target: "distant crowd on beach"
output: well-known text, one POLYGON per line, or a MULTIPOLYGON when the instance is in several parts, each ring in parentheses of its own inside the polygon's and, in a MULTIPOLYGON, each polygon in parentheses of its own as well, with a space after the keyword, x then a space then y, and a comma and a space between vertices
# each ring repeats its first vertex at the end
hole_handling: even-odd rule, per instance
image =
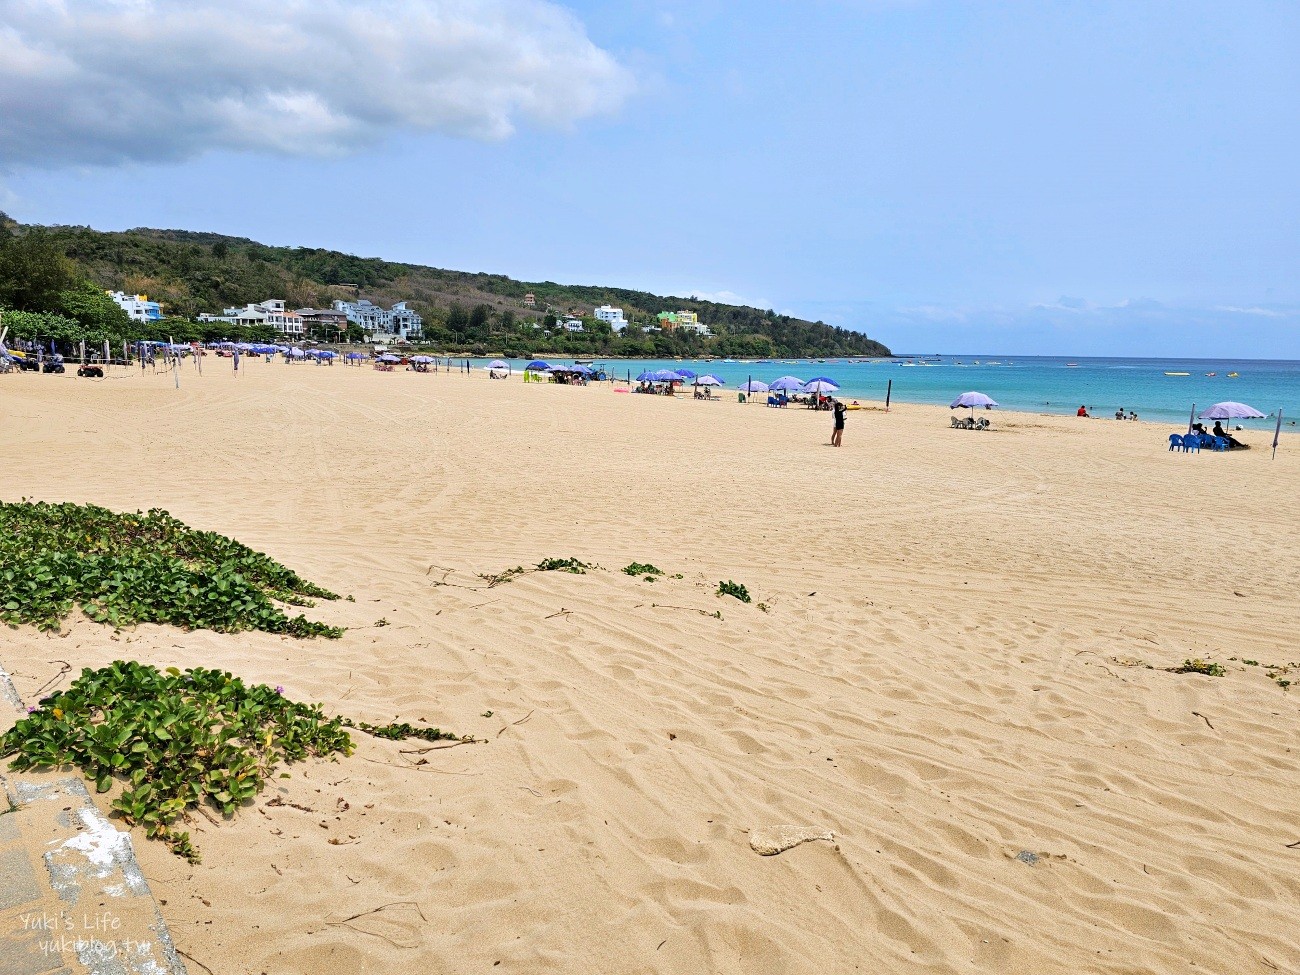
MULTIPOLYGON (((1131 410, 1126 412, 1124 408, 1120 407, 1114 414, 1115 420, 1122 420, 1137 421, 1139 418, 1136 412, 1131 410)), ((1089 412, 1089 408, 1081 404, 1076 413, 1076 417, 1087 418, 1093 418, 1093 414, 1089 412)))

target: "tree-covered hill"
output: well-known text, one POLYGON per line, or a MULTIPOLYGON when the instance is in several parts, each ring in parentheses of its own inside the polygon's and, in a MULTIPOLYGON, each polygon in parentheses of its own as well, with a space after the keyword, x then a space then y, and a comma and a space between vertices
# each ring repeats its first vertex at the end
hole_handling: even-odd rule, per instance
MULTIPOLYGON (((291 307, 327 307, 333 299, 363 297, 384 305, 407 299, 424 318, 427 342, 442 349, 640 355, 717 354, 739 356, 889 355, 888 349, 861 333, 754 308, 619 288, 518 281, 503 275, 454 271, 355 256, 318 248, 268 246, 248 239, 201 232, 141 228, 122 232, 104 232, 78 226, 24 227, 0 215, 0 305, 4 305, 4 254, 6 244, 35 231, 60 248, 77 276, 102 289, 144 293, 163 304, 166 315, 184 318, 271 298, 284 298, 291 307), (694 311, 715 336, 645 332, 659 312, 694 311), (634 326, 618 337, 591 318, 595 307, 606 303, 621 307, 634 326), (550 328, 556 315, 583 317, 588 330, 577 334, 550 328), (533 293, 537 307, 525 307, 524 297, 533 293)), ((175 320, 168 323, 174 332, 185 332, 175 320)), ((57 308, 27 308, 31 311, 61 311, 57 308)))

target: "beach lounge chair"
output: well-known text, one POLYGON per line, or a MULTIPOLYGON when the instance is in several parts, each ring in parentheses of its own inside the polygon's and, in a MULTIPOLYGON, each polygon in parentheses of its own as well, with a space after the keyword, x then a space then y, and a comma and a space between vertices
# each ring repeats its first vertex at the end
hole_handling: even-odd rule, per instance
POLYGON ((964 420, 956 416, 952 416, 950 419, 950 424, 951 428, 964 428, 964 420))
POLYGON ((983 430, 988 430, 991 426, 991 421, 986 417, 980 417, 975 422, 974 429, 983 430))
POLYGON ((1169 437, 1169 451, 1181 451, 1184 446, 1184 439, 1182 435, 1176 434, 1171 434, 1169 437))

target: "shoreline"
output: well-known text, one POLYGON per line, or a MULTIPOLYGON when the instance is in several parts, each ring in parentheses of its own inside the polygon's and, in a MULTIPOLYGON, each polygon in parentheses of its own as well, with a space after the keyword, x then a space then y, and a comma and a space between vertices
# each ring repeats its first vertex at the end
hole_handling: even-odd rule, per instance
POLYGON ((696 402, 470 376, 253 365, 237 380, 225 369, 116 378, 0 377, 8 408, 0 419, 11 462, 0 468, 0 497, 91 502, 121 511, 162 507, 193 527, 226 533, 352 601, 320 602, 307 616, 348 629, 337 642, 141 625, 117 633, 74 613, 60 633, 6 630, 15 686, 28 701, 60 672, 129 657, 161 667, 214 666, 367 722, 404 720, 473 735, 483 743, 410 757, 395 743, 362 737, 352 758, 296 763, 232 819, 195 817, 189 827, 205 861, 192 868, 134 830, 133 844, 179 949, 217 971, 520 972, 925 971, 1123 972, 1137 956, 1153 975, 1240 969, 1244 955, 1300 970, 1300 937, 1285 923, 1294 913, 1294 814, 1281 786, 1293 767, 1295 698, 1264 665, 1289 666, 1300 632, 1292 607, 1300 576, 1290 541, 1300 526, 1293 495, 1300 453, 1254 449, 1217 463, 1170 453, 1150 422, 1080 423, 1072 417, 994 410, 992 435, 952 430, 941 405, 850 412, 843 449, 830 450, 828 414, 696 402), (786 823, 834 832, 834 839, 759 857, 750 834, 786 823), (568 556, 598 566, 581 575, 533 571, 487 590, 480 575, 568 556), (1169 672, 1191 657, 1222 663, 1223 677, 1169 672), (716 594, 720 579, 746 585, 751 604, 716 594), (654 583, 621 571, 635 561, 667 574, 654 583), (1232 503, 1202 516, 1203 497, 1232 503))

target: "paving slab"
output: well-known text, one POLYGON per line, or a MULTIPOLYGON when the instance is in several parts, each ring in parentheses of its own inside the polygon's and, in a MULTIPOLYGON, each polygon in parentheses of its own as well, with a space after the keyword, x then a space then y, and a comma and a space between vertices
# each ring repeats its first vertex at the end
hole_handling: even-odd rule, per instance
MULTIPOLYGON (((18 773, 0 771, 0 975, 187 975, 135 856, 130 834, 118 830, 95 803, 79 773, 39 771, 18 773)), ((8 705, 25 710, 5 672, 0 669, 0 709, 8 705)))

